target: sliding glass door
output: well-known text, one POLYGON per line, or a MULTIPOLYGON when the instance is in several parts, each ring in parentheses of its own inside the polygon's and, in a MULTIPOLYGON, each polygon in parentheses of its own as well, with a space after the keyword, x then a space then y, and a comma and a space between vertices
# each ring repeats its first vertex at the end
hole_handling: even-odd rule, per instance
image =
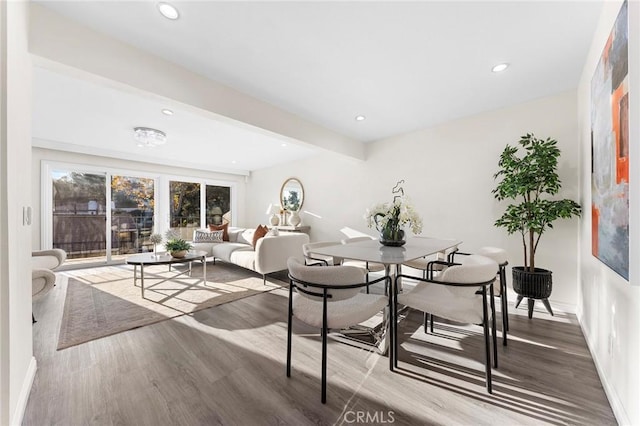
POLYGON ((233 182, 211 181, 180 176, 170 176, 164 175, 146 176, 130 171, 76 165, 64 163, 42 162, 42 209, 41 248, 62 248, 68 253, 68 264, 108 263, 112 261, 120 261, 130 254, 150 252, 154 249, 148 238, 153 233, 159 233, 164 236, 167 230, 173 230, 186 240, 191 240, 195 229, 212 224, 232 224, 234 220, 235 186, 233 182))
POLYGON ((111 181, 111 252, 114 256, 153 251, 153 244, 148 240, 154 228, 154 207, 155 203, 154 190, 154 179, 117 175, 112 175, 111 181))
POLYGON ((78 171, 62 170, 56 170, 51 173, 52 207, 52 247, 66 250, 68 259, 79 259, 90 258, 103 261, 106 257, 107 237, 105 225, 107 210, 105 185, 106 187, 106 173, 86 173, 78 171))
POLYGON ((227 186, 206 185, 206 224, 210 224, 219 225, 227 223, 232 226, 231 201, 231 188, 227 186))
POLYGON ((201 186, 199 183, 178 181, 169 181, 170 199, 170 229, 186 240, 192 240, 193 230, 199 228, 201 220, 200 214, 201 210, 201 186))

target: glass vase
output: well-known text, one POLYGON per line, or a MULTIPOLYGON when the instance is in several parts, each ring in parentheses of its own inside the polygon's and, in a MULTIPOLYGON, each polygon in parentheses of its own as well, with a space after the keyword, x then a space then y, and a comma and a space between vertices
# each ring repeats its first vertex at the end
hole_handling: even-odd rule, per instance
POLYGON ((397 247, 404 245, 406 243, 404 230, 398 228, 392 227, 384 227, 380 233, 379 241, 382 245, 386 246, 397 247))

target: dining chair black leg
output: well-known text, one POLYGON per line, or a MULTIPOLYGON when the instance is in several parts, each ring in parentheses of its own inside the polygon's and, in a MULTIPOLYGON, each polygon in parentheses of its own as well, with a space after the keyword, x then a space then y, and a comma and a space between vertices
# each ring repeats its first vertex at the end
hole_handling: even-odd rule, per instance
MULTIPOLYGON (((506 269, 503 265, 501 268, 501 280, 503 287, 502 294, 504 301, 504 320, 505 328, 508 333, 509 328, 508 305, 507 288, 506 277, 506 269)), ((504 344, 506 346, 506 336, 504 344)))
MULTIPOLYGON (((366 262, 365 265, 367 271, 366 276, 366 282, 368 283, 369 281, 369 277, 368 262, 366 262)), ((370 294, 370 290, 369 285, 367 285, 366 288, 366 294, 370 294)))
POLYGON ((390 298, 394 301, 392 302, 393 308, 393 314, 394 320, 392 324, 394 330, 393 333, 393 365, 397 370, 398 364, 398 354, 399 346, 398 341, 399 337, 398 332, 398 322, 397 293, 398 292, 397 285, 397 278, 394 285, 389 284, 392 288, 390 292, 390 298))
POLYGON ((429 313, 425 312, 423 314, 423 323, 424 333, 427 334, 428 334, 428 329, 429 313))
POLYGON ((387 344, 388 342, 387 350, 389 361, 389 370, 394 372, 394 343, 395 339, 394 334, 394 329, 395 315, 393 307, 393 298, 389 296, 388 301, 389 301, 388 308, 388 318, 387 331, 388 329, 387 338, 387 344))
POLYGON ((326 394, 327 376, 326 372, 327 366, 327 331, 328 333, 327 325, 327 290, 325 287, 324 291, 323 314, 322 354, 322 361, 321 384, 321 401, 324 405, 326 402, 326 394))
POLYGON ((507 346, 508 319, 507 312, 507 306, 506 287, 502 281, 502 270, 500 275, 501 283, 501 291, 500 298, 501 302, 502 324, 502 328, 503 346, 507 346))
POLYGON ((485 350, 485 364, 486 384, 487 392, 491 394, 492 392, 491 369, 491 356, 489 335, 489 331, 486 294, 486 289, 485 287, 482 288, 483 306, 483 326, 484 330, 485 350))
POLYGON ((434 315, 432 314, 430 314, 430 331, 432 335, 434 332, 434 315))
POLYGON ((289 301, 288 312, 288 327, 287 334, 288 332, 287 349, 287 362, 286 373, 287 377, 291 377, 291 362, 292 340, 292 320, 293 316, 292 301, 293 285, 290 281, 289 301))
POLYGON ((496 316, 495 305, 495 300, 493 288, 493 284, 490 287, 490 301, 492 321, 492 333, 493 355, 493 364, 494 368, 498 369, 498 363, 497 340, 496 316))
POLYGON ((525 297, 521 295, 518 295, 517 298, 516 304, 515 305, 516 310, 523 299, 525 297))

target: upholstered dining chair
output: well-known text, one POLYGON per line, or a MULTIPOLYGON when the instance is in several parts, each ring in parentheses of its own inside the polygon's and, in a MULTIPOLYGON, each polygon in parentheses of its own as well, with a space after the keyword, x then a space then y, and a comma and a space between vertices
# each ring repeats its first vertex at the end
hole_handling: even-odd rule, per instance
MULTIPOLYGON (((429 276, 429 269, 432 274, 435 272, 441 272, 446 266, 437 262, 433 262, 434 260, 439 261, 447 261, 452 254, 459 250, 457 245, 447 250, 439 252, 434 256, 423 257, 405 262, 403 265, 414 269, 422 271, 423 278, 433 278, 433 276, 429 276)), ((419 239, 423 237, 415 237, 419 239)))
MULTIPOLYGON (((500 297, 502 320, 502 324, 503 346, 507 346, 507 337, 509 329, 508 306, 507 292, 506 275, 506 266, 508 265, 507 254, 505 250, 500 248, 486 246, 480 248, 476 254, 493 259, 498 265, 497 274, 499 278, 497 282, 493 282, 494 296, 500 297)), ((458 251, 450 253, 449 261, 454 262, 464 263, 465 256, 469 256, 471 254, 458 251)))
MULTIPOLYGON (((382 264, 373 262, 368 262, 350 259, 343 259, 342 264, 346 266, 352 266, 362 268, 366 270, 366 280, 369 281, 370 279, 369 274, 372 272, 377 272, 384 271, 386 267, 382 264)), ((348 238, 341 240, 342 244, 348 244, 357 242, 362 241, 367 241, 375 238, 368 236, 361 236, 348 238)), ((366 292, 369 293, 369 284, 366 287, 366 292)), ((389 287, 385 286, 385 293, 386 295, 389 287)))
POLYGON ((493 285, 499 265, 493 260, 484 256, 470 255, 463 265, 453 265, 448 267, 437 276, 437 280, 433 279, 400 274, 395 279, 413 279, 419 282, 411 291, 400 294, 392 294, 391 309, 392 328, 391 336, 393 347, 392 353, 393 359, 393 368, 397 368, 398 358, 398 351, 397 308, 399 304, 430 313, 439 317, 458 322, 482 325, 484 333, 485 353, 485 368, 486 386, 488 393, 492 393, 491 364, 491 355, 489 333, 489 315, 492 320, 492 331, 494 354, 494 367, 497 367, 497 346, 495 330, 495 305, 488 302, 493 302, 493 285), (491 297, 487 301, 487 286, 491 297))
POLYGON ((314 252, 314 249, 317 249, 330 246, 339 245, 342 243, 339 241, 323 241, 317 242, 303 244, 302 248, 305 260, 307 265, 320 264, 327 266, 336 266, 341 264, 342 259, 336 258, 332 256, 327 256, 318 254, 314 252))
MULTIPOLYGON (((288 327, 287 350, 287 364, 286 371, 287 377, 291 377, 292 323, 294 317, 307 324, 320 329, 322 338, 321 397, 322 403, 326 403, 327 336, 331 329, 342 329, 356 325, 369 319, 388 306, 389 300, 384 296, 363 293, 359 291, 369 283, 365 281, 366 272, 361 268, 350 266, 313 266, 305 265, 302 261, 292 257, 288 259, 289 281, 288 327)), ((389 281, 386 276, 374 281, 389 281)))

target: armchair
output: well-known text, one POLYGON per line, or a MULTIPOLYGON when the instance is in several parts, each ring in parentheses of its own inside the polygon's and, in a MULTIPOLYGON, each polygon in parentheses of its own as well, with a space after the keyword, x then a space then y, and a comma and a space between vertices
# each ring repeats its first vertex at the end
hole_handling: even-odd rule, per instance
MULTIPOLYGON (((362 269, 350 266, 307 266, 301 261, 293 257, 288 260, 289 278, 290 283, 289 290, 287 351, 287 364, 286 371, 287 377, 291 377, 292 322, 295 317, 307 324, 320 328, 322 337, 322 361, 321 400, 324 405, 326 401, 327 335, 330 329, 340 329, 359 324, 374 316, 388 305, 388 300, 385 296, 361 293, 360 289, 370 284, 364 281, 366 272, 362 269)), ((384 277, 375 281, 388 281, 389 277, 384 277)))
POLYGON ((42 250, 32 251, 32 268, 37 269, 37 268, 44 269, 54 270, 58 268, 66 259, 67 255, 65 251, 61 249, 51 249, 49 250, 42 250))
POLYGON ((437 280, 400 274, 395 279, 406 278, 414 279, 419 282, 413 290, 400 294, 392 294, 391 311, 392 324, 393 328, 391 335, 393 347, 393 368, 397 368, 398 356, 397 305, 400 304, 454 321, 482 325, 484 333, 485 349, 485 367, 486 387, 488 392, 492 394, 491 369, 491 359, 489 337, 489 318, 487 294, 487 287, 489 287, 491 298, 492 331, 494 354, 494 366, 497 367, 497 347, 495 329, 495 311, 493 301, 493 284, 498 266, 494 260, 481 256, 472 255, 468 257, 463 265, 453 265, 442 271, 437 280))
MULTIPOLYGON (((48 292, 55 285, 56 277, 52 271, 60 266, 66 258, 66 251, 59 249, 52 249, 50 250, 44 250, 32 251, 32 297, 42 296, 48 292)), ((35 317, 32 313, 32 322, 36 323, 35 317)))
MULTIPOLYGON (((506 280, 506 266, 508 265, 507 254, 504 249, 493 247, 481 247, 476 254, 487 257, 495 261, 498 265, 498 269, 496 273, 500 279, 493 283, 493 289, 495 296, 500 297, 502 318, 502 323, 503 345, 507 346, 507 336, 509 328, 508 313, 507 287, 506 280)), ((454 262, 465 263, 464 257, 455 258, 455 256, 470 256, 471 254, 457 251, 449 254, 449 261, 454 262)))
MULTIPOLYGON (((385 265, 378 263, 361 261, 357 260, 343 260, 342 264, 346 266, 352 266, 361 268, 366 270, 366 277, 367 283, 369 280, 369 273, 374 272, 379 272, 385 270, 385 265)), ((373 237, 367 236, 363 236, 359 237, 355 237, 347 238, 342 240, 342 244, 347 244, 354 243, 360 241, 365 241, 373 239, 373 237)), ((367 284, 366 289, 367 295, 369 292, 369 285, 367 284)), ((387 294, 388 286, 385 286, 385 294, 387 294)))
POLYGON ((307 243, 302 246, 305 259, 307 265, 318 264, 322 264, 326 266, 335 266, 341 264, 342 259, 337 258, 330 256, 325 256, 314 253, 314 249, 337 245, 342 244, 338 241, 323 241, 321 242, 307 243))

